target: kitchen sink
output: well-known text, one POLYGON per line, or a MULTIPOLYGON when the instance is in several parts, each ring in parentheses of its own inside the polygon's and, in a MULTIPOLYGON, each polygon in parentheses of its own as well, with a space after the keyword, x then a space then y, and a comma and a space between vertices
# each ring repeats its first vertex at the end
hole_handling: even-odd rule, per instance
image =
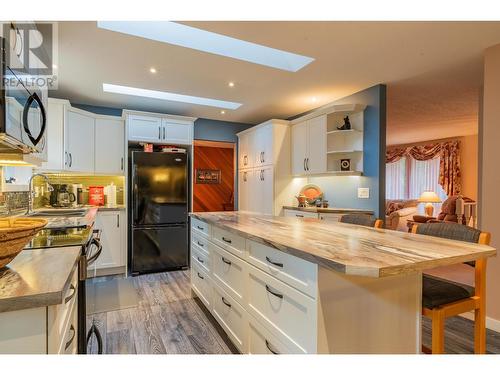
POLYGON ((83 217, 86 215, 87 211, 86 209, 51 209, 47 210, 38 210, 31 213, 27 216, 34 217, 62 217, 60 216, 67 217, 83 217))

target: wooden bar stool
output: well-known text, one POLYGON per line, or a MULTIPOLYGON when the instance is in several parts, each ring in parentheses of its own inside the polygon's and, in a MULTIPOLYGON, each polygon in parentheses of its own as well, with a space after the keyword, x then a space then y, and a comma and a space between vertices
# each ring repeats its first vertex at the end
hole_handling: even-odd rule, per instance
POLYGON ((364 226, 378 228, 382 228, 383 220, 377 219, 372 215, 362 214, 348 214, 341 217, 340 222, 345 223, 364 226))
MULTIPOLYGON (((423 352, 430 352, 434 354, 444 354, 444 322, 447 317, 454 316, 473 310, 475 314, 474 327, 474 350, 476 354, 484 354, 486 349, 486 329, 485 325, 486 315, 485 309, 486 305, 485 299, 486 295, 486 258, 467 263, 475 268, 475 285, 472 287, 447 280, 423 274, 423 283, 422 314, 432 320, 432 347, 430 351, 423 346, 423 352)), ((427 235, 468 242, 489 245, 491 236, 489 232, 482 232, 477 229, 454 223, 428 223, 413 225, 411 233, 427 235)))

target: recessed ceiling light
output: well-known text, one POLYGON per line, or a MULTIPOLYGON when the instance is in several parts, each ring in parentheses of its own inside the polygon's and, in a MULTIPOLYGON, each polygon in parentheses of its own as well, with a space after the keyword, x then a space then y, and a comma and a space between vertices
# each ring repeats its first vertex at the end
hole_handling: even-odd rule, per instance
POLYGON ((152 73, 154 74, 158 71, 153 67, 152 67, 148 70, 152 73))
POLYGON ((234 87, 235 86, 234 82, 229 82, 228 85, 230 87, 234 87))
POLYGON ((145 89, 111 84, 103 83, 103 91, 106 92, 135 96, 153 98, 168 101, 180 102, 229 109, 233 110, 238 108, 243 104, 239 103, 209 98, 186 95, 168 92, 145 89))
POLYGON ((98 27, 109 30, 188 48, 249 62, 287 71, 296 72, 312 62, 314 58, 293 53, 238 39, 177 23, 168 21, 97 21, 98 27))
POLYGON ((311 100, 312 102, 316 102, 317 100, 317 98, 316 97, 312 97, 311 100))
POLYGON ((223 116, 226 112, 224 110, 221 110, 220 112, 223 116))

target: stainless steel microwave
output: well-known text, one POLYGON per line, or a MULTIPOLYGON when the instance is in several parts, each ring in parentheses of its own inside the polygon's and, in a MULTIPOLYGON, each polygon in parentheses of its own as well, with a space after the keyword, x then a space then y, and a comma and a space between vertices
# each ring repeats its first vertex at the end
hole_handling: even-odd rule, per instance
MULTIPOLYGON (((0 38, 1 67, 0 72, 1 87, 0 88, 0 153, 43 153, 47 143, 45 137, 46 137, 47 115, 46 111, 48 99, 48 94, 46 88, 34 85, 26 86, 26 77, 32 78, 25 73, 21 73, 10 67, 6 58, 6 49, 11 47, 6 38, 0 38)), ((30 78, 30 82, 37 81, 30 78)))

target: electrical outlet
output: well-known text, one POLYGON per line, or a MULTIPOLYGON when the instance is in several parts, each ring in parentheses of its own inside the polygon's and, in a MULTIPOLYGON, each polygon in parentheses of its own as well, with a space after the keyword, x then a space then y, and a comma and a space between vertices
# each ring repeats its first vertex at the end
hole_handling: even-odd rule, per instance
POLYGON ((358 188, 358 198, 365 199, 369 198, 369 188, 358 188))

